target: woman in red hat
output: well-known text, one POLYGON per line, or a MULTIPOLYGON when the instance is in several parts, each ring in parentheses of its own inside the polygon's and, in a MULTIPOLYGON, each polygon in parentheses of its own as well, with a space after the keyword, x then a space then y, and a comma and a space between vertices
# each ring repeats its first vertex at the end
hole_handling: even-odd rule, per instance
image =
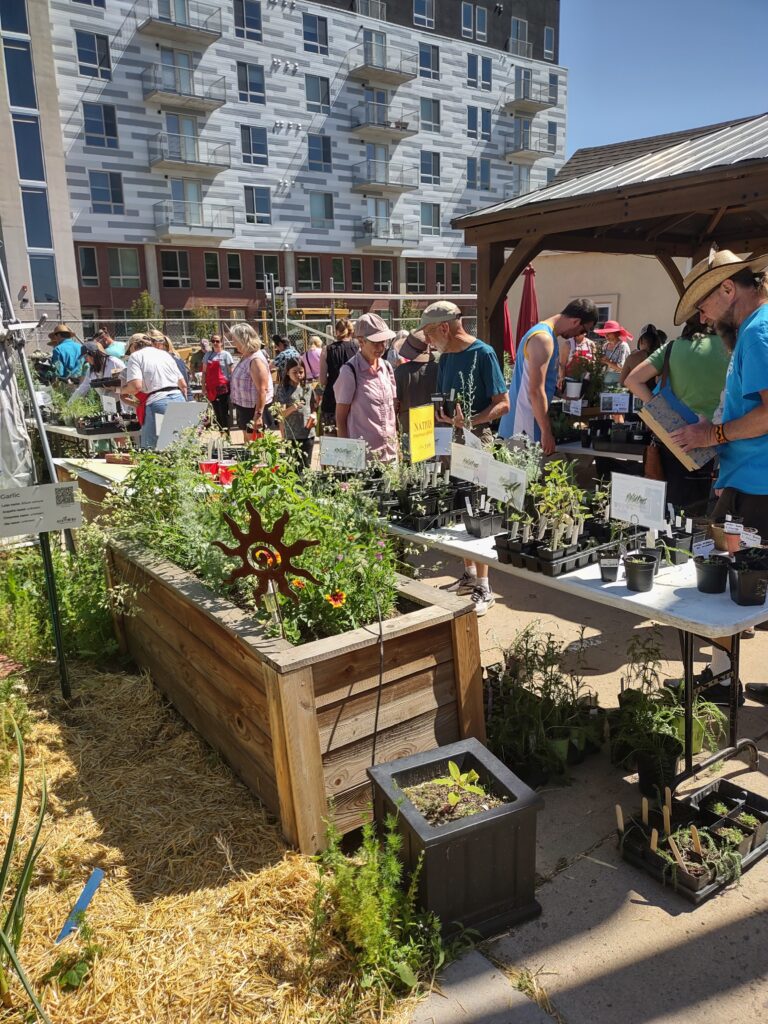
POLYGON ((626 330, 618 321, 610 320, 605 322, 604 327, 593 332, 603 337, 605 341, 602 352, 602 362, 608 367, 609 371, 613 371, 618 375, 626 359, 630 353, 629 342, 633 341, 633 335, 626 330))

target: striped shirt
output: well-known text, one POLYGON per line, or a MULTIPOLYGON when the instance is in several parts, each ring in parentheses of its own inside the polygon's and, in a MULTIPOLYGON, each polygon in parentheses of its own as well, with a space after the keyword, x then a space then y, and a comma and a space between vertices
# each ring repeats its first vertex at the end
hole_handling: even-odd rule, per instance
POLYGON ((252 361, 258 358, 263 362, 267 375, 267 395, 265 405, 269 405, 272 400, 274 391, 272 377, 267 360, 263 352, 259 350, 243 357, 233 369, 230 384, 230 400, 234 405, 255 408, 258 396, 258 392, 250 371, 252 361))

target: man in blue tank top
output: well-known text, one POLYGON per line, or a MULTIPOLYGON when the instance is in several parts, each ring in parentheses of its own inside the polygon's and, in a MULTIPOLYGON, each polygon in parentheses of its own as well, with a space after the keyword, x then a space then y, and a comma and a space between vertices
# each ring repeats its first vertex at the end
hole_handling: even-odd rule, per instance
POLYGON ((518 343, 515 369, 509 389, 510 410, 499 422, 499 435, 503 438, 524 434, 530 439, 541 443, 544 454, 549 455, 555 451, 555 443, 550 424, 548 410, 557 383, 558 361, 557 337, 568 339, 592 330, 597 320, 597 310, 592 300, 580 298, 570 301, 562 312, 539 322, 530 329, 518 343))

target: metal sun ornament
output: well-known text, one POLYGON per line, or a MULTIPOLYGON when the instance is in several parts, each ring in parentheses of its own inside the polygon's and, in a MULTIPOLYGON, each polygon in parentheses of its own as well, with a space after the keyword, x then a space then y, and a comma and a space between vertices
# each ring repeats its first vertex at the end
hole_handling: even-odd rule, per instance
POLYGON ((229 546, 219 540, 212 543, 230 557, 238 557, 243 561, 224 582, 230 586, 236 579, 251 576, 256 577, 255 598, 263 598, 270 591, 270 582, 284 595, 298 603, 298 595, 290 586, 286 576, 301 577, 316 584, 320 583, 310 572, 294 565, 291 560, 301 555, 307 548, 320 544, 319 540, 299 540, 290 545, 285 542, 283 534, 289 519, 288 512, 283 513, 268 531, 264 526, 260 514, 251 502, 247 501, 246 506, 250 519, 248 529, 243 529, 226 513, 222 514, 238 544, 229 546))

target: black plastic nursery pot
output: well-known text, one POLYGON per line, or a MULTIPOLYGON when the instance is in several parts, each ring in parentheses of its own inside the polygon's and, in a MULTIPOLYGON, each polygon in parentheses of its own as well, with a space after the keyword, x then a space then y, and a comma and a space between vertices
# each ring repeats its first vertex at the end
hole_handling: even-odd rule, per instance
POLYGON ((598 556, 601 578, 603 582, 617 582, 620 565, 620 559, 618 551, 614 552, 600 552, 598 556))
POLYGON ((471 536, 479 538, 487 538, 499 532, 500 532, 503 518, 500 513, 481 513, 478 515, 470 515, 466 512, 463 516, 463 522, 466 530, 471 536))
POLYGON ((652 589, 657 565, 656 559, 651 555, 639 554, 635 553, 624 558, 624 563, 627 588, 631 591, 638 592, 647 592, 652 589))
POLYGON ((705 557, 695 556, 694 561, 697 579, 697 588, 701 593, 715 594, 724 593, 728 579, 729 564, 725 558, 718 556, 705 557))
POLYGON ((439 916, 444 934, 449 935, 463 927, 474 929, 486 938, 540 913, 541 908, 535 898, 536 815, 543 807, 543 800, 475 739, 468 739, 367 769, 374 791, 374 814, 378 829, 383 829, 387 816, 395 816, 403 844, 400 855, 410 877, 423 855, 418 884, 419 905, 439 916), (449 774, 448 761, 454 761, 462 773, 475 769, 485 790, 509 802, 490 810, 437 827, 431 826, 402 792, 403 788, 449 774))
POLYGON ((659 736, 654 751, 636 751, 636 761, 639 788, 642 795, 650 799, 663 798, 665 787, 674 788, 679 760, 683 752, 683 744, 673 736, 659 736))
POLYGON ((728 571, 729 591, 732 600, 740 606, 760 606, 765 604, 768 581, 768 573, 763 569, 752 570, 731 566, 728 571))

